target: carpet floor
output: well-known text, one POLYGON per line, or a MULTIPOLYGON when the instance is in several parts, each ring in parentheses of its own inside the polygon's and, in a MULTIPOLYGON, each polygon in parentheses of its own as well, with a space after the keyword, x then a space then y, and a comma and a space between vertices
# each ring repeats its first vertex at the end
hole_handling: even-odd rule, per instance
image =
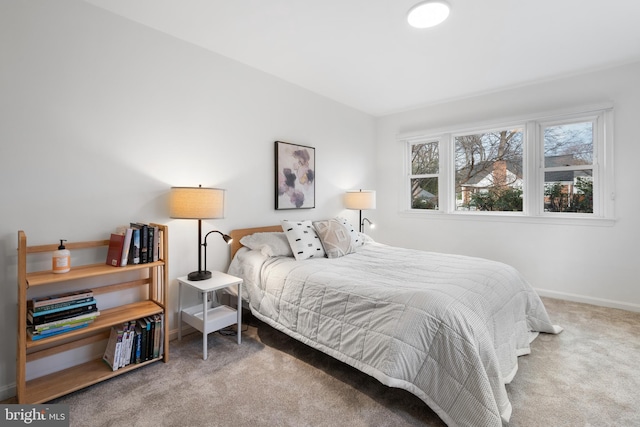
MULTIPOLYGON (((200 333, 194 333, 171 343, 169 364, 156 363, 50 402, 69 404, 71 426, 182 426, 186 427, 207 426, 444 426, 443 422, 418 398, 403 390, 388 388, 372 378, 287 336, 259 321, 249 318, 249 326, 243 334, 243 343, 238 347, 236 337, 216 333, 209 335, 208 360, 201 359, 202 343, 200 333)), ((636 408, 640 395, 640 338, 640 314, 625 311, 545 298, 544 302, 554 323, 566 329, 559 335, 541 334, 532 344, 532 354, 519 358, 519 372, 507 387, 513 410, 510 427, 561 426, 640 426, 640 414, 636 408)))

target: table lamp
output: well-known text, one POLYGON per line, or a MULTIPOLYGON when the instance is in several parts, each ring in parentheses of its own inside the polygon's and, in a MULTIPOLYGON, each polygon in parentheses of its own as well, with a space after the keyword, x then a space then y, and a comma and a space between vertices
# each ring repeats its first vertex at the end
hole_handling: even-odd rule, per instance
POLYGON ((211 272, 206 270, 206 239, 209 234, 216 232, 220 234, 227 243, 231 242, 231 237, 216 230, 209 232, 202 241, 202 219, 218 219, 224 217, 224 190, 215 188, 200 187, 172 187, 170 194, 170 217, 178 219, 198 219, 198 270, 188 274, 188 279, 194 281, 206 280, 212 277, 211 272), (205 254, 204 269, 202 267, 202 247, 204 247, 205 254))
POLYGON ((373 190, 350 190, 345 193, 344 202, 347 209, 355 210, 359 210, 359 231, 362 232, 364 226, 364 220, 369 222, 372 226, 374 225, 366 217, 363 221, 362 214, 362 210, 376 209, 376 192, 373 190))

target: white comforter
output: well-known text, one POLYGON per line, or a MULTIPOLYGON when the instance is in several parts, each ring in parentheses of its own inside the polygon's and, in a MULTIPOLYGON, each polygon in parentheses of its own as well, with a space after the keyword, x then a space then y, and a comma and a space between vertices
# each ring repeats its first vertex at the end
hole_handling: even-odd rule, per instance
POLYGON ((299 340, 361 370, 389 386, 405 389, 421 398, 450 426, 500 426, 509 422, 511 407, 505 388, 517 371, 517 356, 530 353, 529 344, 538 332, 559 333, 562 328, 552 325, 538 296, 515 269, 507 265, 483 259, 403 249, 372 243, 358 249, 356 253, 335 259, 312 259, 304 261, 281 257, 267 258, 257 251, 240 250, 230 266, 229 273, 243 278, 251 310, 261 320, 299 340))

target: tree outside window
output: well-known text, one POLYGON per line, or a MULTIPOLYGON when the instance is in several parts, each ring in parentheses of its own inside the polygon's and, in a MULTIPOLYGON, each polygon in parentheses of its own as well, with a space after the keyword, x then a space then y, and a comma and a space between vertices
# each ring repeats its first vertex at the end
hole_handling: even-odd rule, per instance
POLYGON ((439 141, 411 144, 411 205, 412 209, 423 209, 438 210, 438 197, 439 151, 439 141))
POLYGON ((555 212, 593 213, 593 123, 590 121, 549 126, 544 128, 544 177, 544 212, 555 212))
POLYGON ((456 210, 479 211, 523 211, 522 191, 523 181, 523 132, 521 128, 507 130, 462 135, 454 137, 455 151, 455 170, 456 210))

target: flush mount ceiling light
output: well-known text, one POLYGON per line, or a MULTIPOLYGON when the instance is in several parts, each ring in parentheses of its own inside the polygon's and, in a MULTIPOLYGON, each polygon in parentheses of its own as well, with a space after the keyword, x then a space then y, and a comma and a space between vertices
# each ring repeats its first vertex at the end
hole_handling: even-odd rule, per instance
POLYGON ((443 1, 426 1, 416 5, 409 10, 407 17, 408 23, 415 28, 427 28, 435 26, 443 22, 449 16, 450 8, 448 4, 443 1))

